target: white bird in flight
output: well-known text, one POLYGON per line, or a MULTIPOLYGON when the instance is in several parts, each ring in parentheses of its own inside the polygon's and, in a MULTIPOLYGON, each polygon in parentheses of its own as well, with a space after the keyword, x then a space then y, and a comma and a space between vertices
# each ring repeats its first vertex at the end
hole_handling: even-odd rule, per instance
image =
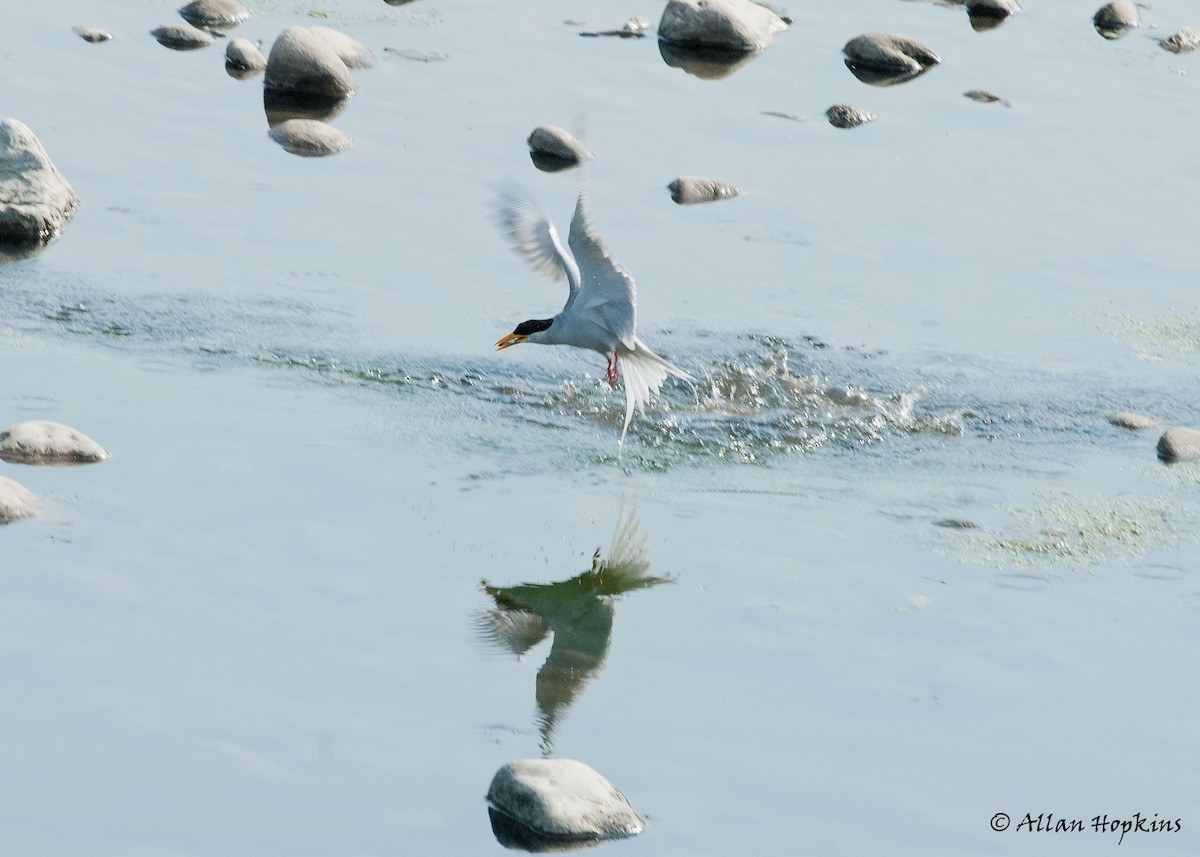
POLYGON ((621 437, 622 445, 635 407, 641 412, 653 393, 658 393, 668 374, 690 382, 695 378, 653 352, 636 334, 636 285, 630 272, 612 256, 591 225, 586 185, 582 184, 565 248, 554 226, 519 189, 502 190, 497 215, 501 228, 511 237, 515 250, 523 256, 538 273, 568 283, 569 291, 565 307, 552 319, 528 319, 495 343, 497 351, 522 343, 567 345, 594 350, 606 356, 608 383, 615 388, 620 375, 625 376, 626 412, 621 437))

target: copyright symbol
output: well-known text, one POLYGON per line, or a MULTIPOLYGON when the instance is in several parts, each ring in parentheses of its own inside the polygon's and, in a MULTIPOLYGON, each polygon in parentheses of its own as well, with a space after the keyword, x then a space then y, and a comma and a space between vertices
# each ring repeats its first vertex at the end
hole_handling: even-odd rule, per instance
POLYGON ((1007 829, 1010 824, 1010 817, 1005 813, 1001 812, 994 815, 990 821, 990 826, 994 831, 1001 832, 1007 829))

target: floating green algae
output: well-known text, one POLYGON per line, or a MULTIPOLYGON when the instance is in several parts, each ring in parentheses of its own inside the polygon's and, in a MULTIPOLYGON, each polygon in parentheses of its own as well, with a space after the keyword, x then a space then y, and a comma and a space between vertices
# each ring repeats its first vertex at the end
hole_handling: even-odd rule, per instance
POLYGON ((1140 316, 1128 314, 1106 316, 1111 325, 1111 333, 1115 339, 1135 350, 1139 357, 1154 359, 1151 351, 1163 352, 1179 356, 1190 356, 1200 353, 1200 309, 1188 314, 1173 311, 1157 316, 1140 316))

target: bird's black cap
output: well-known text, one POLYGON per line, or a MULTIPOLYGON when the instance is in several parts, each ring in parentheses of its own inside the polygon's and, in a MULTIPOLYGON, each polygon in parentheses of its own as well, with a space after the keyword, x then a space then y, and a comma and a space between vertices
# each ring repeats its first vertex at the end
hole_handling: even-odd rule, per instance
POLYGON ((528 336, 534 333, 545 331, 551 326, 553 319, 545 319, 541 320, 528 320, 521 323, 517 326, 513 332, 514 335, 523 336, 528 336))

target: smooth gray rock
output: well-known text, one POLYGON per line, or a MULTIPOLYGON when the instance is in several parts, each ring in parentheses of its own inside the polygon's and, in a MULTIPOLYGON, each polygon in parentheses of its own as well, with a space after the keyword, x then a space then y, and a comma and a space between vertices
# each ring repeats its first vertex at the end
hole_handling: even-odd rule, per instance
POLYGON ((525 827, 544 837, 567 840, 585 840, 615 838, 636 835, 644 829, 644 824, 625 797, 612 783, 586 764, 571 759, 519 759, 502 767, 495 775, 486 796, 493 808, 525 827))
POLYGON ((828 108, 825 114, 830 124, 838 128, 847 129, 860 126, 877 118, 876 114, 845 104, 836 104, 828 108))
POLYGON ((214 43, 214 37, 209 33, 186 23, 165 25, 152 30, 151 34, 161 45, 176 50, 193 50, 209 46, 214 43))
POLYGON ((54 165, 40 142, 28 126, 16 119, 0 119, 0 245, 32 246, 48 243, 56 238, 79 205, 79 201, 70 185, 54 165))
POLYGON ((560 127, 552 125, 540 125, 531 132, 527 140, 530 151, 575 164, 595 157, 578 139, 560 127))
POLYGON ((1096 29, 1103 37, 1110 39, 1116 39, 1122 36, 1130 29, 1137 28, 1140 23, 1138 10, 1132 0, 1113 0, 1095 12, 1093 22, 1096 29))
POLYGON ((322 26, 309 27, 310 32, 334 51, 349 69, 369 69, 375 67, 376 61, 374 53, 369 49, 351 37, 333 28, 322 26))
POLYGON ((965 5, 968 15, 979 17, 1006 18, 1016 14, 1022 9, 1016 0, 967 0, 965 5))
POLYGON ((290 153, 305 157, 322 157, 349 150, 353 145, 352 138, 327 123, 313 119, 295 118, 281 122, 270 129, 269 136, 290 153))
POLYGON ((1119 411, 1110 416, 1109 421, 1113 425, 1124 428, 1134 430, 1141 430, 1155 427, 1157 424, 1152 418, 1138 413, 1123 411, 1119 411))
POLYGON ((1161 436, 1157 444, 1158 457, 1166 463, 1186 462, 1200 460, 1200 431, 1191 428, 1181 427, 1176 427, 1168 430, 1161 436))
POLYGON ((99 43, 112 39, 112 34, 104 30, 95 27, 81 26, 76 26, 71 29, 84 40, 91 43, 99 43))
POLYGON ((672 44, 697 47, 711 47, 750 51, 762 50, 770 44, 776 34, 786 29, 788 24, 770 9, 747 0, 670 0, 664 11, 658 27, 658 39, 672 44))
POLYGON ((38 498, 31 492, 18 483, 5 477, 0 476, 0 525, 22 518, 33 517, 37 512, 40 504, 38 498))
POLYGON ((743 192, 740 188, 712 178, 689 176, 683 176, 672 181, 667 187, 671 193, 672 200, 681 205, 686 205, 720 200, 737 196, 743 192))
POLYGON ((1200 47, 1200 29, 1188 25, 1169 37, 1159 40, 1159 44, 1163 49, 1176 54, 1190 52, 1200 47))
POLYGON ((316 35, 309 28, 289 27, 277 38, 269 54, 264 81, 265 89, 298 96, 332 100, 346 97, 357 91, 358 87, 345 63, 323 38, 316 35))
POLYGON ((44 420, 34 420, 16 424, 0 433, 0 459, 11 463, 30 464, 79 464, 99 462, 108 458, 108 453, 92 439, 74 429, 60 423, 44 420))
POLYGON ((189 23, 199 28, 224 33, 250 17, 250 12, 235 0, 195 0, 177 10, 179 14, 189 23))
POLYGON ((843 51, 849 62, 875 69, 908 73, 918 73, 940 62, 940 57, 930 49, 913 39, 895 34, 874 32, 860 35, 851 40, 844 46, 843 51))
POLYGON ((267 64, 266 59, 257 45, 247 39, 239 37, 233 39, 228 43, 225 55, 227 67, 247 72, 259 72, 265 69, 267 64))

